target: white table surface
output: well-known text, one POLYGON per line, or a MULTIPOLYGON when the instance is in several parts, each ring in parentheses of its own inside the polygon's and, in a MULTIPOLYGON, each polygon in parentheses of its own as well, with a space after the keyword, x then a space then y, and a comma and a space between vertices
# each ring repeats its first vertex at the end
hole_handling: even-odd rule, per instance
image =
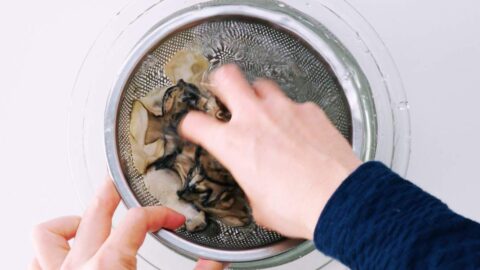
MULTIPOLYGON (((0 212, 2 216, 0 228, 0 264, 2 269, 24 269, 33 256, 29 233, 34 224, 56 216, 81 213, 81 207, 72 184, 67 158, 67 116, 70 94, 76 73, 92 42, 109 19, 128 0, 78 1, 52 0, 39 1, 28 0, 24 1, 0 1, 0 178, 2 183, 0 194, 0 212)), ((411 107, 412 125, 412 154, 408 178, 446 202, 455 210, 480 222, 480 178, 477 171, 480 166, 480 105, 480 80, 478 64, 480 60, 480 2, 474 0, 442 1, 434 0, 415 1, 351 0, 352 4, 361 12, 377 31, 388 47, 400 71, 411 107)))

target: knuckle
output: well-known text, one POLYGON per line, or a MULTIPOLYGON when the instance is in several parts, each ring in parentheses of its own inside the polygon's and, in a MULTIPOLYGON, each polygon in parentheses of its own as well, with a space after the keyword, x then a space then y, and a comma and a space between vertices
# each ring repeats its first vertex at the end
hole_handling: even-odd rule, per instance
POLYGON ((319 108, 317 104, 311 101, 307 101, 309 102, 306 102, 302 104, 301 105, 301 106, 304 110, 309 111, 318 110, 318 108, 319 108))
POLYGON ((147 211, 144 208, 140 207, 135 207, 137 208, 132 208, 128 210, 127 217, 128 219, 135 220, 139 222, 143 222, 147 221, 148 217, 147 211))
POLYGON ((300 114, 304 114, 306 117, 310 117, 314 116, 318 118, 319 116, 322 120, 326 116, 325 112, 320 108, 320 106, 313 102, 309 101, 310 102, 307 102, 300 104, 299 111, 300 114))
POLYGON ((162 206, 154 206, 153 208, 155 209, 156 213, 155 215, 161 220, 163 220, 169 213, 169 208, 162 206))
POLYGON ((253 86, 255 87, 262 88, 268 87, 272 85, 272 82, 270 80, 263 78, 259 78, 257 79, 253 82, 253 86))
POLYGON ((46 226, 44 223, 42 223, 34 226, 31 233, 33 239, 35 240, 42 239, 47 231, 46 226))

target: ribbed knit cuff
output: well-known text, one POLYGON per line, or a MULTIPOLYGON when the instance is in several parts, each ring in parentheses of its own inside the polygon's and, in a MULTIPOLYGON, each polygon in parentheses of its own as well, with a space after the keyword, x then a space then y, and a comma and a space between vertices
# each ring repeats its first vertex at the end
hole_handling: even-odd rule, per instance
POLYGON ((318 250, 339 260, 352 269, 480 269, 480 225, 453 212, 442 202, 408 181, 403 179, 380 162, 367 162, 361 166, 343 182, 330 199, 321 214, 314 233, 314 241, 318 250))

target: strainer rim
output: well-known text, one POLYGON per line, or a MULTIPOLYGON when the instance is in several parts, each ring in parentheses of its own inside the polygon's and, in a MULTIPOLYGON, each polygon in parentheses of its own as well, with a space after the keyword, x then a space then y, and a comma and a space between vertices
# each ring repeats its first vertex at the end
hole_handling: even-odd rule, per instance
MULTIPOLYGON (((154 26, 151 31, 142 37, 130 54, 118 74, 108 100, 105 116, 105 143, 110 173, 119 192, 127 208, 141 206, 130 187, 124 175, 119 157, 117 141, 117 123, 118 111, 124 90, 132 73, 145 55, 163 39, 187 25, 216 17, 222 17, 230 15, 237 16, 251 17, 269 22, 286 29, 290 32, 297 33, 299 29, 305 31, 308 27, 292 28, 284 23, 288 22, 300 25, 302 24, 285 13, 239 4, 233 5, 213 6, 203 9, 201 13, 196 10, 191 10, 177 15, 173 21, 171 16, 164 21, 154 26)), ((262 260, 286 252, 304 242, 304 240, 287 239, 263 247, 253 248, 246 250, 222 250, 206 247, 189 241, 169 231, 162 230, 154 235, 158 240, 176 251, 180 249, 182 254, 191 257, 199 257, 216 260, 234 262, 240 262, 262 260)), ((363 129, 363 123, 358 123, 356 128, 354 121, 362 121, 363 117, 352 115, 353 134, 352 143, 357 152, 364 146, 363 129)), ((321 38, 317 37, 318 33, 308 30, 315 40, 325 42, 321 38)), ((313 243, 306 241, 310 245, 309 250, 313 250, 313 243)), ((305 39, 304 35, 300 35, 307 43, 312 44, 305 39)), ((343 64, 340 60, 335 66, 343 64)), ((325 59, 331 67, 333 65, 325 59)), ((337 71, 333 70, 338 78, 337 71)))

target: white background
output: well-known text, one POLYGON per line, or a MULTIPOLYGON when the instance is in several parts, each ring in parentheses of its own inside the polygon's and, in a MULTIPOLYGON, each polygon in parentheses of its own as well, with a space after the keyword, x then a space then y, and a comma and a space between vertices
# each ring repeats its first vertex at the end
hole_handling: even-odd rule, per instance
MULTIPOLYGON (((40 1, 29 0, 25 1, 0 1, 0 182, 0 252, 2 269, 24 269, 33 256, 30 240, 30 231, 34 224, 56 216, 82 213, 71 181, 67 158, 67 116, 70 94, 76 74, 86 53, 100 31, 114 13, 126 4, 128 0, 78 1, 50 0, 40 1)), ((480 222, 480 178, 478 173, 480 166, 480 86, 479 64, 480 60, 480 2, 473 0, 448 1, 444 0, 404 0, 400 1, 368 0, 350 0, 353 4, 375 28, 388 47, 400 71, 411 107, 412 125, 412 154, 408 178, 448 203, 454 210, 480 222)))

